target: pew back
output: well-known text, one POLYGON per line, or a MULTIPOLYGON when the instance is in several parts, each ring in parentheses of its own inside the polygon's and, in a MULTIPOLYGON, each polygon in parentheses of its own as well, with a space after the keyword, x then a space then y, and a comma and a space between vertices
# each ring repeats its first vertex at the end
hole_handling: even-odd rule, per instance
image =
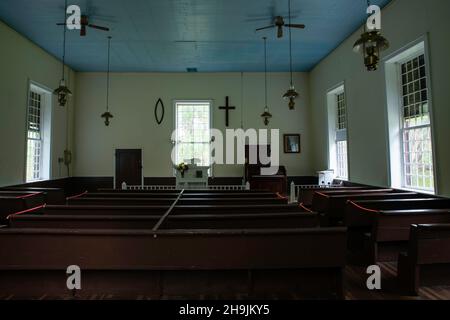
POLYGON ((446 209, 450 208, 450 200, 442 198, 432 198, 418 199, 415 198, 411 199, 398 199, 374 200, 348 201, 345 212, 345 221, 347 226, 354 227, 371 225, 374 218, 382 211, 386 211, 419 210, 423 209, 427 210, 438 209, 446 209))
POLYGON ((421 195, 413 192, 384 192, 364 190, 364 192, 333 193, 325 192, 316 192, 313 199, 313 205, 312 207, 313 211, 327 213, 330 217, 343 218, 345 206, 348 200, 353 200, 357 201, 366 200, 374 200, 397 199, 410 199, 417 198, 421 195))
POLYGON ((450 284, 450 224, 429 224, 425 225, 411 225, 411 234, 407 252, 399 253, 398 274, 399 286, 408 294, 418 295, 420 285, 446 285, 450 284))
MULTIPOLYGON (((105 198, 83 197, 69 199, 67 203, 70 205, 112 205, 116 206, 139 205, 171 205, 177 198, 105 198)), ((257 204, 261 205, 278 204, 287 204, 287 199, 278 198, 191 198, 187 199, 181 198, 178 203, 180 205, 218 205, 239 204, 246 205, 257 204)))
POLYGON ((294 293, 307 290, 306 297, 342 297, 342 270, 345 264, 345 228, 325 229, 304 229, 234 230, 163 230, 156 232, 136 230, 110 230, 18 229, 0 230, 0 292, 14 293, 16 297, 29 295, 36 296, 44 294, 70 294, 66 286, 65 269, 71 265, 78 265, 84 274, 82 292, 107 292, 117 297, 135 295, 153 296, 157 298, 193 294, 235 294, 294 293))
POLYGON ((5 221, 5 220, 9 215, 14 213, 19 212, 40 206, 44 204, 44 193, 27 192, 5 191, 0 191, 0 223, 5 221))
MULTIPOLYGON (((83 206, 47 206, 43 208, 35 210, 34 214, 57 215, 143 215, 162 215, 169 209, 169 205, 161 206, 83 206)), ((189 206, 181 205, 174 208, 170 216, 179 215, 206 214, 253 214, 276 213, 299 212, 304 212, 306 210, 296 205, 220 205, 222 206, 213 205, 189 206)))
MULTIPOLYGON (((318 227, 318 215, 311 213, 271 213, 269 214, 219 214, 168 216, 164 221, 160 228, 163 229, 238 229, 301 228, 318 227)), ((134 216, 106 215, 89 216, 87 215, 18 215, 10 217, 9 222, 10 228, 45 228, 80 229, 152 229, 163 215, 134 216)))
POLYGON ((21 193, 23 192, 40 193, 44 193, 44 200, 46 204, 55 205, 61 205, 65 203, 66 199, 64 189, 58 188, 52 188, 32 187, 7 187, 5 188, 1 188, 0 191, 8 191, 21 193))

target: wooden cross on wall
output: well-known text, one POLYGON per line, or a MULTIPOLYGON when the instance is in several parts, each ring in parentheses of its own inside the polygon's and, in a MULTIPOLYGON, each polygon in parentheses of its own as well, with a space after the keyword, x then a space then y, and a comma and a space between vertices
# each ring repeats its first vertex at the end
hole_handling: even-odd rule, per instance
POLYGON ((224 106, 219 107, 220 110, 225 110, 226 114, 226 117, 225 122, 227 128, 229 125, 229 112, 230 110, 234 110, 237 108, 234 106, 230 106, 229 103, 229 98, 227 95, 226 100, 226 105, 224 106))

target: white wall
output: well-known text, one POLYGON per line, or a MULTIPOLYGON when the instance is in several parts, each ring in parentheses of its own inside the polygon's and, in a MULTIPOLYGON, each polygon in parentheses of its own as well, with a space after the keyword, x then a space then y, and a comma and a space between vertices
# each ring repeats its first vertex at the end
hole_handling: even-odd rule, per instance
MULTIPOLYGON (((327 131, 325 127, 327 116, 326 94, 329 89, 345 80, 347 95, 350 181, 385 186, 389 185, 388 172, 388 143, 384 67, 376 72, 365 72, 362 57, 351 52, 353 44, 362 32, 362 28, 345 41, 310 73, 310 95, 312 118, 312 130, 315 168, 319 169, 327 166, 327 131)), ((450 196, 450 149, 447 144, 450 134, 450 92, 449 88, 450 66, 450 43, 449 39, 450 21, 447 16, 450 11, 450 0, 395 0, 382 11, 382 33, 390 41, 391 47, 383 56, 391 54, 424 35, 428 34, 430 47, 429 52, 433 106, 433 120, 435 137, 438 189, 440 194, 450 196)))
MULTIPOLYGON (((0 41, 1 45, 0 56, 0 156, 0 186, 23 183, 25 178, 26 144, 26 122, 28 87, 29 79, 48 88, 57 88, 61 75, 62 63, 0 21, 0 41)), ((72 105, 69 109, 59 107, 55 100, 52 107, 53 111, 51 164, 51 178, 66 177, 66 171, 63 167, 59 170, 58 158, 62 157, 67 142, 70 149, 71 133, 72 105)), ((70 71, 69 86, 74 93, 74 73, 70 71)))
MULTIPOLYGON (((172 167, 170 155, 172 150, 171 135, 174 128, 173 99, 213 99, 213 127, 223 131, 225 127, 225 113, 217 108, 225 104, 225 96, 230 96, 230 104, 237 107, 236 111, 231 111, 230 128, 241 128, 241 106, 244 105, 243 114, 244 128, 265 128, 261 117, 264 107, 264 73, 208 73, 188 74, 167 73, 163 74, 149 73, 130 74, 126 73, 112 73, 111 78, 110 110, 114 116, 109 127, 105 126, 100 116, 105 110, 105 102, 106 82, 104 73, 78 73, 76 79, 77 94, 76 105, 75 136, 76 145, 75 156, 75 175, 80 176, 114 176, 114 159, 113 154, 115 148, 142 148, 144 155, 143 163, 145 177, 168 177, 172 175, 172 167), (164 122, 158 127, 154 117, 154 108, 158 98, 162 98, 166 111, 164 122)), ((295 84, 301 95, 295 111, 289 111, 287 103, 281 99, 289 84, 289 73, 270 73, 269 78, 269 101, 270 111, 274 115, 268 128, 282 128, 280 132, 280 145, 282 150, 282 135, 286 133, 302 133, 302 153, 298 155, 286 155, 280 150, 281 164, 287 167, 288 175, 292 176, 313 174, 311 136, 307 74, 295 74, 295 84)), ((214 171, 216 177, 230 176, 239 177, 243 175, 243 166, 216 166, 214 171)))

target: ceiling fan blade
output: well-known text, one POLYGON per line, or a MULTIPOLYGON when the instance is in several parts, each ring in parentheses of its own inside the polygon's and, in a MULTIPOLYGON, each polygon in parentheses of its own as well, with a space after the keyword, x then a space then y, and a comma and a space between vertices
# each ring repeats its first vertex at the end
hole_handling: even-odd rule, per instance
POLYGON ((93 28, 104 31, 110 31, 110 29, 106 27, 99 26, 91 24, 87 25, 92 28, 93 28))
POLYGON ((287 24, 286 27, 290 27, 295 28, 305 29, 306 26, 303 24, 287 24))
POLYGON ((260 30, 270 29, 276 27, 275 25, 271 25, 271 26, 264 27, 256 29, 256 31, 262 31, 260 30))
POLYGON ((284 37, 283 36, 283 30, 282 26, 279 26, 278 29, 277 37, 280 38, 284 37))

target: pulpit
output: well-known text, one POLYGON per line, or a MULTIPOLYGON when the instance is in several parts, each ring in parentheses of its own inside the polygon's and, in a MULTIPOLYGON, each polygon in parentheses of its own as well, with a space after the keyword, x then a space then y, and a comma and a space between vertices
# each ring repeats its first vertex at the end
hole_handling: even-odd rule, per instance
POLYGON ((265 148, 262 153, 270 157, 271 152, 270 145, 256 146, 247 145, 246 148, 245 180, 250 183, 250 188, 253 190, 257 190, 268 191, 285 195, 287 194, 287 175, 285 166, 280 166, 278 172, 274 175, 262 175, 261 170, 262 168, 271 166, 271 164, 262 164, 268 161, 261 161, 260 148, 265 148), (251 163, 256 159, 257 164, 251 163))

